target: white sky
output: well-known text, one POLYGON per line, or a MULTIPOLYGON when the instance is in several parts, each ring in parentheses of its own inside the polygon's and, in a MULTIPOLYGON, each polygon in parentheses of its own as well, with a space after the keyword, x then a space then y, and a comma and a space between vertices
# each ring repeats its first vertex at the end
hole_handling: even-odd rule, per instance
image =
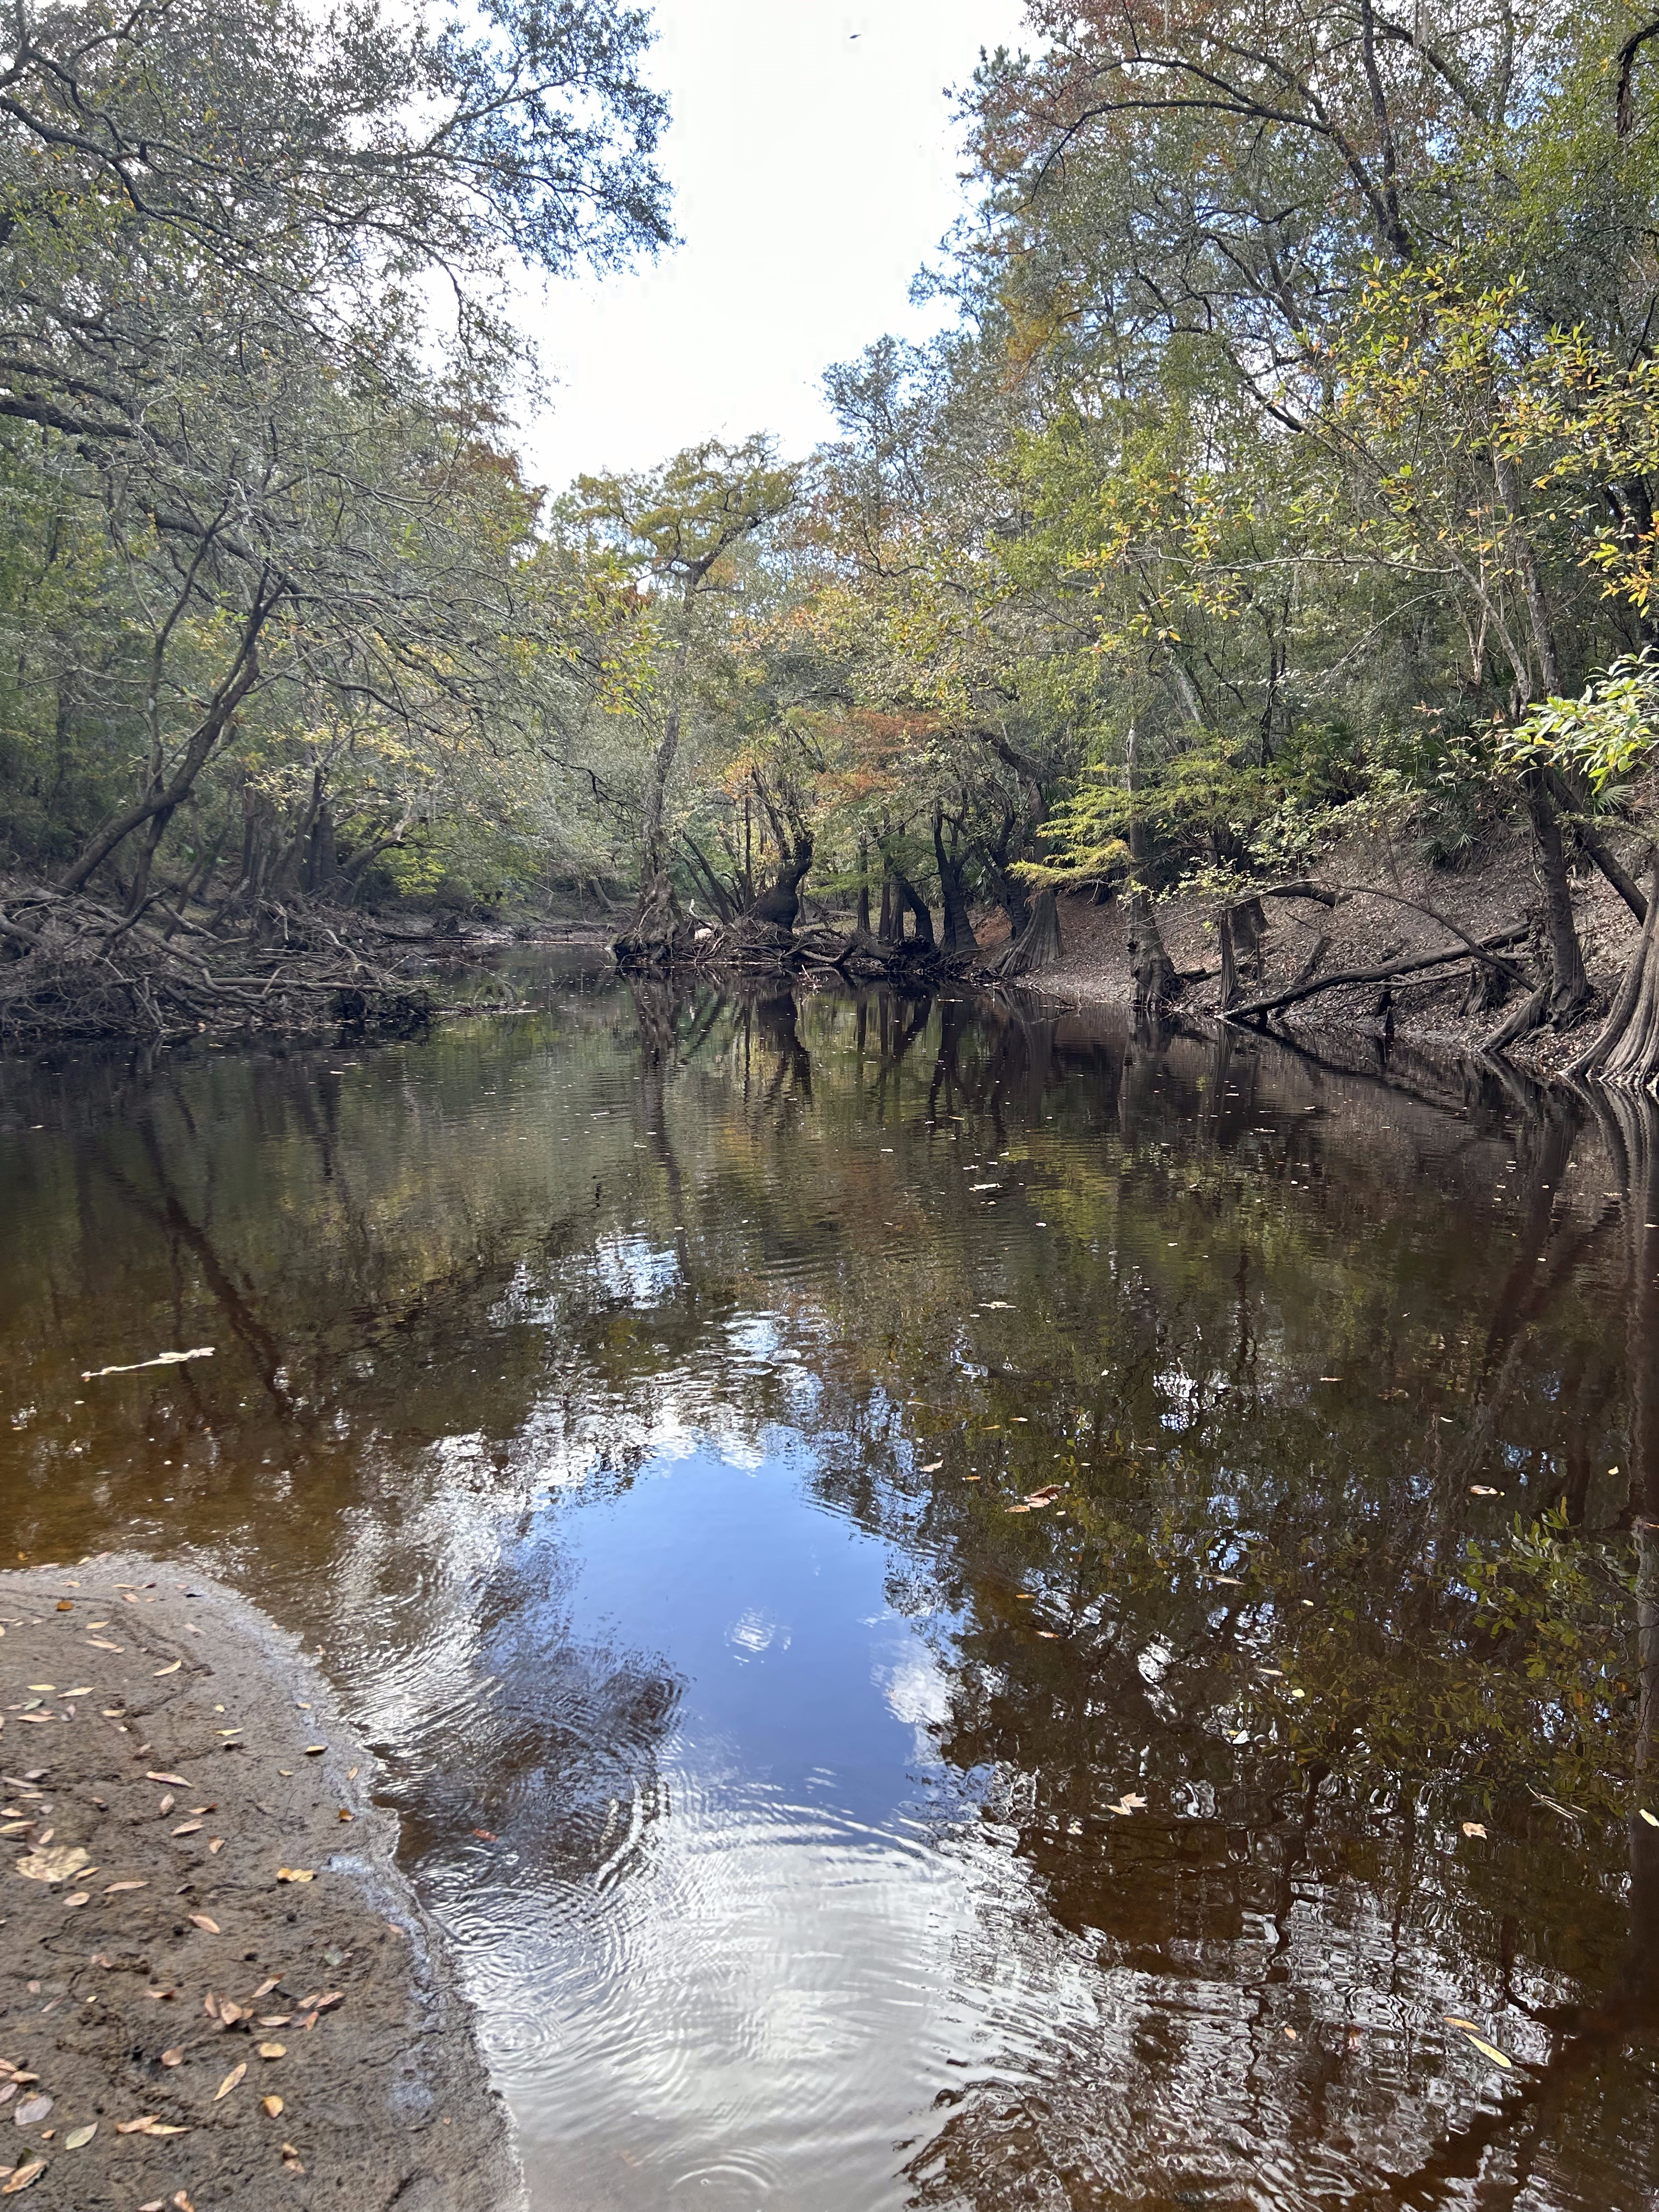
POLYGON ((817 392, 822 370, 889 331, 918 337, 938 325, 938 312, 908 306, 908 282, 952 222, 961 204, 956 127, 946 88, 967 82, 981 47, 1020 44, 1021 0, 654 0, 658 37, 650 71, 673 106, 661 161, 675 187, 678 250, 635 275, 549 287, 522 309, 556 384, 549 411, 522 426, 532 478, 559 489, 580 470, 643 467, 703 437, 774 430, 787 453, 802 453, 831 427, 817 392))

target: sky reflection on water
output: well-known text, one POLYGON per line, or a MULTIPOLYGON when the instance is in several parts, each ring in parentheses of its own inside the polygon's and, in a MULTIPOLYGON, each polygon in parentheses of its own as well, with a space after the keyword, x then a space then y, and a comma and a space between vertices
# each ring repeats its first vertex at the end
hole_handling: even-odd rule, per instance
POLYGON ((676 1000, 552 974, 540 1014, 388 1048, 0 1069, 0 1164, 12 1219, 0 1264, 3 1486, 17 1550, 40 1559, 130 1542, 201 1560, 306 1634, 384 1758, 411 1867, 458 1939, 542 2208, 978 2208, 1648 2207, 1659 2180, 1653 2109, 1659 1873, 1640 1814, 1659 1666, 1646 1519, 1659 1521, 1653 1117, 1408 1068, 1343 1073, 1245 1041, 1133 1040, 1078 1018, 955 1003, 676 1000), (210 1341, 211 1362, 94 1386, 81 1368, 210 1341), (1448 2014, 1511 2056, 1498 2069, 1448 2014))

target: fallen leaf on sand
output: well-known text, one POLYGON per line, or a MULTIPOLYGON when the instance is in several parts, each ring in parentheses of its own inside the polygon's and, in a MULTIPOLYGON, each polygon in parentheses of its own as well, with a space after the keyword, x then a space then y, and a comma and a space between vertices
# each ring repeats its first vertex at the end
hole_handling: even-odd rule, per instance
POLYGON ((104 1893, 108 1896, 137 1890, 147 1887, 149 1883, 144 1880, 130 1880, 115 1882, 106 1886, 104 1893))
POLYGON ((161 2053, 161 2063, 168 2069, 175 2068, 182 2063, 185 2055, 185 2051, 182 2046, 176 2046, 161 2053))
POLYGON ((158 1771, 147 1773, 146 1779, 155 1783, 183 1788, 189 1787, 186 1778, 176 1773, 158 1771))
POLYGON ((64 2139, 64 2148, 67 2150, 75 2150, 86 2146, 97 2134, 98 2123, 94 2122, 77 2128, 70 2132, 64 2139))
POLYGON ((81 1846, 60 1845, 50 1850, 37 1850, 15 1863, 15 1871, 24 1878, 48 1882, 67 1881, 88 1867, 89 1854, 81 1846))
POLYGON ((183 1351, 168 1351, 137 1363, 108 1365, 95 1370, 82 1370, 82 1380, 100 1379, 106 1376, 136 1372, 149 1368, 173 1365, 214 1355, 215 1346, 204 1346, 183 1351))
POLYGON ((939 1471, 943 1468, 945 1462, 943 1459, 923 1464, 918 1470, 924 1474, 929 1474, 939 1471))
POLYGON ((120 1653, 125 1648, 107 1639, 95 1637, 88 1637, 85 1641, 91 1646, 111 1652, 120 1653))
POLYGON ((155 1670, 155 1678, 159 1679, 178 1671, 181 1668, 183 1662, 181 1658, 155 1670))
POLYGON ((240 2062, 223 2079, 215 2094, 215 2101, 222 2100, 231 2093, 243 2079, 247 2069, 246 2062, 240 2062))
POLYGON ((149 2131, 157 2124, 154 2116, 142 2116, 132 2120, 116 2124, 116 2133, 125 2135, 149 2131))
POLYGON ((1466 1820, 1462 1825, 1462 1832, 1466 1837, 1486 1838, 1487 1832, 1484 1825, 1478 1822, 1466 1820))
POLYGON ((268 2116, 273 2118, 279 2117, 284 2109, 284 2100, 278 2095, 269 2095, 261 2100, 263 2108, 268 2116))
POLYGON ((326 1745, 320 1743, 315 1743, 304 1746, 305 1756, 317 1756, 324 1754, 327 1748, 326 1745))
POLYGON ((64 1901, 65 1909, 77 1908, 84 1905, 90 1901, 90 1893, 86 1892, 78 1892, 66 1897, 64 1901))
POLYGON ((189 1916, 191 1924, 206 1932, 216 1935, 222 1933, 218 1923, 209 1916, 204 1914, 193 1914, 189 1916))
POLYGON ((210 1839, 208 1845, 209 1853, 215 1855, 222 1849, 226 1839, 222 1837, 210 1839))
POLYGON ((46 2160, 35 2160, 17 2168, 3 2184, 0 2184, 0 2195, 17 2193, 33 2184, 46 2171, 46 2160))
POLYGON ((1651 1826, 1659 1827, 1659 1817, 1643 1807, 1640 1810, 1640 1816, 1646 1824, 1651 1826))
POLYGON ((317 1869, 313 1867, 278 1867, 276 1870, 277 1881, 314 1881, 317 1878, 317 1869))
POLYGON ((286 2055, 287 2046, 281 2042, 262 2042, 258 2047, 258 2056, 264 2060, 275 2060, 286 2055))
POLYGON ((172 1832, 173 1836, 176 1838, 187 1836, 199 1832, 204 1824, 201 1820, 191 1820, 178 1826, 172 1832))
POLYGON ((18 2106, 14 2115, 15 2125, 26 2127, 36 2124, 46 2118, 52 2109, 54 2100, 49 2095, 37 2094, 26 2098, 18 2106))

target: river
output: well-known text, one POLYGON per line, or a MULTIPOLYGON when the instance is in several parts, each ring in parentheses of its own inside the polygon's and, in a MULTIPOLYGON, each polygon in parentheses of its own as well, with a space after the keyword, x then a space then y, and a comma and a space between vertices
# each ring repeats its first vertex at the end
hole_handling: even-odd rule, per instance
POLYGON ((534 971, 532 1010, 382 1047, 206 1048, 146 1064, 93 1054, 0 1066, 0 1478, 7 1551, 35 1562, 135 1545, 219 1574, 302 1637, 382 1757, 410 1872, 454 1940, 541 2212, 868 2212, 1468 2206, 1638 2212, 1659 2188, 1659 1784, 1644 1781, 1659 1689, 1659 1405, 1653 1115, 1487 1079, 1411 1083, 1395 1064, 1343 1071, 1255 1039, 1135 1038, 1106 1018, 955 999, 674 996, 555 962, 534 971), (191 1364, 83 1381, 83 1370, 211 1345, 191 1364))

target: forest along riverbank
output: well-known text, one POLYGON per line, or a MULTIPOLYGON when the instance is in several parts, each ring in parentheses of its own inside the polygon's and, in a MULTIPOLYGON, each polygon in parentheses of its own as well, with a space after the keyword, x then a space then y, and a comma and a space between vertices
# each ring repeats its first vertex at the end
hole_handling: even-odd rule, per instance
POLYGON ((504 2112, 489 2085, 439 1934, 394 1865, 398 1821, 370 1802, 376 1766, 294 1644, 225 1589, 138 1556, 0 1576, 0 1758, 4 1784, 0 1929, 0 2192, 84 2212, 287 2207, 317 2202, 423 2212, 502 2212, 523 2201, 504 2112))

